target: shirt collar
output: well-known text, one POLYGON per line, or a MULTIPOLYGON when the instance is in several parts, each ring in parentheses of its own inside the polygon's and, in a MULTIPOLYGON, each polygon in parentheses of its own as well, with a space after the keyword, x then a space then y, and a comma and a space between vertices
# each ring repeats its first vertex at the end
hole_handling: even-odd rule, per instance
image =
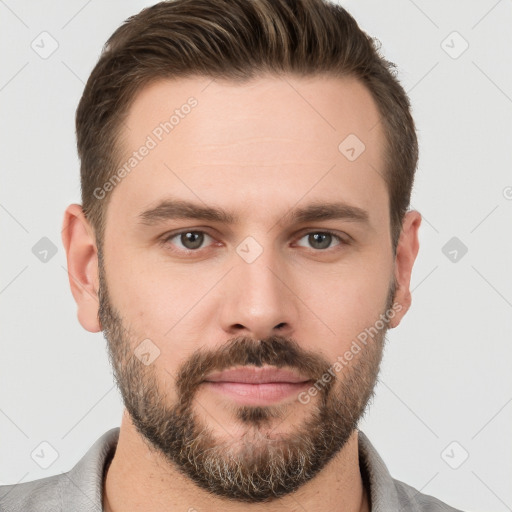
POLYGON ((383 460, 368 438, 362 431, 358 431, 359 463, 363 481, 369 491, 371 502, 370 512, 381 512, 398 511, 402 510, 396 488, 395 482, 383 460))
POLYGON ((60 491, 61 495, 62 510, 79 510, 82 512, 102 512, 103 508, 102 504, 103 484, 104 471, 108 463, 113 456, 116 448, 119 436, 120 428, 116 427, 103 434, 92 446, 78 463, 68 472, 63 474, 60 491))

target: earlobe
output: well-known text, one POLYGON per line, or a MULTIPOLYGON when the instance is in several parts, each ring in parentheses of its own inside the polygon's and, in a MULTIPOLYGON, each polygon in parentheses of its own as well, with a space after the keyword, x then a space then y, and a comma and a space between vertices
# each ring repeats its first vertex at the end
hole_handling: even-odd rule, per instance
POLYGON ((402 225, 402 230, 397 247, 395 262, 395 274, 397 285, 395 293, 395 302, 401 306, 399 313, 390 321, 389 326, 391 328, 398 326, 401 320, 411 306, 412 300, 410 289, 410 280, 413 266, 419 250, 418 232, 422 218, 420 213, 414 210, 406 212, 402 225))
POLYGON ((81 206, 77 204, 72 204, 65 210, 62 233, 62 240, 66 252, 68 276, 72 294, 77 304, 78 310, 78 320, 85 329, 91 332, 100 332, 101 328, 98 318, 99 303, 98 298, 98 290, 99 286, 97 248, 93 229, 84 214, 81 206))

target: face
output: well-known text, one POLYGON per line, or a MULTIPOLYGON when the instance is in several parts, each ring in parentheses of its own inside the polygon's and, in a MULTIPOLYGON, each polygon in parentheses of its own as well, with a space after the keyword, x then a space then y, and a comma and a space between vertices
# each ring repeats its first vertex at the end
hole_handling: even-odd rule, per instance
POLYGON ((127 171, 111 188, 100 260, 100 322, 107 340, 115 375, 127 409, 142 438, 201 487, 226 498, 250 502, 269 501, 297 489, 312 478, 341 451, 361 418, 376 383, 388 320, 401 314, 396 302, 387 187, 383 179, 384 137, 372 96, 354 79, 316 78, 290 78, 262 77, 243 85, 200 78, 157 82, 141 91, 130 109, 123 135, 124 164, 127 171), (272 384, 229 383, 229 378, 214 380, 226 369, 243 369, 242 373, 278 368, 292 373, 295 378, 272 384), (347 152, 345 139, 352 133, 353 152, 347 152))

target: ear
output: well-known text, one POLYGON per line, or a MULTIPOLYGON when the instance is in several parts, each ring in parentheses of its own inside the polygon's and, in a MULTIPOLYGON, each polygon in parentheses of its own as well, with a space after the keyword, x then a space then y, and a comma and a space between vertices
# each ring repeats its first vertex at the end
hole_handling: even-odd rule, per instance
POLYGON ((99 286, 97 248, 93 229, 84 214, 81 206, 77 204, 72 204, 65 210, 62 233, 62 240, 66 252, 68 276, 72 294, 78 306, 78 320, 85 329, 91 332, 98 332, 102 330, 98 317, 99 304, 98 295, 99 286))
POLYGON ((395 275, 397 284, 394 302, 403 306, 400 310, 390 321, 389 325, 392 329, 397 326, 410 307, 412 301, 410 289, 410 280, 413 266, 419 249, 418 232, 422 218, 419 212, 413 210, 406 213, 402 224, 402 230, 397 247, 395 259, 395 275))

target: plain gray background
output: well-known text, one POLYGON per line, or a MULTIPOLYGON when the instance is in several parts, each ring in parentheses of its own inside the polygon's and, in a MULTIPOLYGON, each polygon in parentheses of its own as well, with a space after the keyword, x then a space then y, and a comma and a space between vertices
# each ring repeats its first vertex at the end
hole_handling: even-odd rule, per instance
MULTIPOLYGON (((400 79, 410 95, 420 143, 420 161, 411 205, 425 217, 420 230, 420 252, 412 275, 413 306, 398 328, 390 331, 375 399, 360 426, 381 454, 394 477, 465 511, 512 511, 512 371, 512 228, 512 1, 506 0, 466 1, 352 0, 340 2, 353 14, 362 29, 381 40, 383 54, 398 65, 400 79)), ((0 316, 2 352, 0 366, 0 484, 28 481, 69 470, 103 432, 120 424, 122 403, 111 374, 103 336, 83 331, 76 318, 76 308, 69 289, 60 231, 64 209, 70 202, 79 202, 79 167, 75 149, 74 114, 86 80, 107 38, 124 19, 153 3, 133 0, 24 1, 0 0, 0 40, 3 49, 0 79, 1 129, 0 223, 2 234, 0 276, 0 316), (48 238, 58 251, 41 262, 40 247, 48 247, 48 238), (45 452, 45 458, 39 459, 33 454, 45 452)))

